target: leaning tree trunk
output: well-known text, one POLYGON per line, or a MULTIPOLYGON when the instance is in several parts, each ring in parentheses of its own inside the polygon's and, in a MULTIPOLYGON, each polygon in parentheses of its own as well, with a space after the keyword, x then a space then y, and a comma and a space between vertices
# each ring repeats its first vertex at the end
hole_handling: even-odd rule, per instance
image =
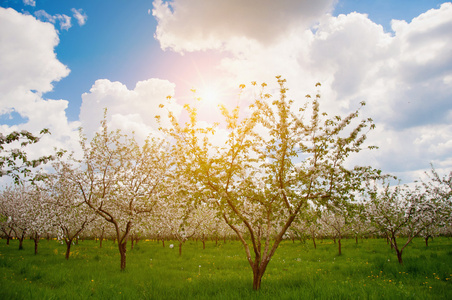
POLYGON ((182 252, 182 242, 179 242, 179 256, 181 256, 182 252))
POLYGON ((390 241, 393 240, 394 236, 394 234, 392 235, 393 237, 391 238, 389 234, 390 233, 386 233, 387 240, 387 244, 390 244, 391 248, 392 251, 394 248, 394 246, 392 242, 390 241))
POLYGON ((312 233, 312 238, 314 247, 316 250, 316 246, 315 235, 316 234, 312 233))

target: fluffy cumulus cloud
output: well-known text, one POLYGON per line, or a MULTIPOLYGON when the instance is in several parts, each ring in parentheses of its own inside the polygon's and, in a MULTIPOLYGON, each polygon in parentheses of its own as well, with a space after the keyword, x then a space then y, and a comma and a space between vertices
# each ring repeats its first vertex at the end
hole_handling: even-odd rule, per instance
POLYGON ((156 133, 156 129, 160 126, 166 126, 170 123, 167 117, 167 110, 169 109, 177 115, 181 112, 181 107, 174 101, 167 101, 167 96, 174 96, 175 85, 166 80, 156 79, 151 79, 138 82, 133 90, 129 90, 125 85, 119 82, 112 82, 106 79, 101 79, 96 81, 88 93, 82 95, 82 103, 80 117, 85 132, 89 136, 99 128, 100 124, 105 108, 108 108, 107 115, 107 120, 112 128, 120 129, 128 133, 134 132, 138 138, 143 139, 151 133, 156 133), (157 124, 155 116, 161 116, 161 124, 157 124), (163 104, 163 109, 159 106, 163 104))
MULTIPOLYGON (((452 3, 446 3, 411 20, 392 20, 392 32, 385 32, 382 26, 371 21, 366 14, 352 13, 345 15, 333 16, 328 13, 333 9, 334 0, 312 1, 233 0, 229 1, 175 0, 168 2, 155 0, 152 12, 158 23, 155 34, 162 48, 180 52, 200 51, 214 49, 228 53, 217 66, 224 76, 219 80, 225 89, 253 81, 269 83, 269 92, 274 94, 275 75, 286 77, 290 97, 302 103, 306 93, 317 93, 315 82, 321 82, 321 108, 332 114, 344 114, 357 108, 362 100, 368 103, 361 113, 362 117, 373 117, 378 128, 368 136, 370 143, 381 147, 376 151, 363 153, 351 163, 370 164, 401 176, 406 180, 414 180, 432 161, 439 170, 452 167, 452 39, 452 3)), ((119 128, 143 138, 156 129, 155 115, 162 115, 162 126, 167 125, 166 108, 180 114, 181 107, 174 102, 168 103, 166 97, 175 93, 175 84, 161 79, 140 80, 132 90, 120 82, 98 79, 88 93, 83 94, 79 122, 68 123, 65 113, 68 101, 43 99, 41 95, 53 89, 53 83, 69 75, 69 69, 57 59, 54 50, 59 41, 56 23, 62 28, 68 28, 71 18, 51 16, 43 11, 35 13, 39 20, 11 9, 0 8, 0 114, 18 113, 25 121, 15 126, 0 125, 3 132, 20 129, 36 132, 48 126, 53 134, 45 137, 45 146, 36 150, 36 155, 51 152, 54 146, 72 149, 77 147, 77 126, 82 125, 89 136, 98 128, 104 108, 108 107, 108 122, 114 128, 119 128)), ((74 9, 73 14, 79 25, 86 23, 86 14, 81 10, 74 9)))
POLYGON ((1 132, 26 129, 36 134, 43 128, 49 128, 53 135, 44 137, 45 141, 31 155, 40 155, 52 153, 54 147, 65 148, 76 145, 78 123, 68 123, 65 112, 68 103, 64 100, 47 100, 42 98, 42 94, 53 89, 53 82, 58 81, 69 74, 69 69, 57 59, 54 50, 59 41, 57 33, 53 25, 36 20, 33 16, 22 14, 12 9, 0 8, 0 63, 2 69, 0 73, 0 115, 9 114, 13 112, 19 114, 25 122, 21 124, 12 126, 1 124, 1 132))
POLYGON ((267 44, 279 39, 296 27, 310 25, 326 12, 332 9, 333 0, 306 1, 292 0, 275 1, 271 0, 231 0, 227 1, 177 0, 170 2, 164 2, 160 0, 154 0, 154 8, 152 12, 158 22, 155 36, 160 42, 163 49, 170 48, 176 51, 194 51, 206 49, 216 49, 225 47, 231 49, 229 44, 245 38, 254 40, 260 43, 267 44))
MULTIPOLYGON (((78 129, 81 125, 89 137, 98 129, 104 108, 108 106, 108 120, 112 128, 119 128, 127 133, 136 132, 137 137, 143 139, 151 133, 156 133, 158 126, 168 126, 167 109, 179 114, 182 108, 173 101, 167 101, 167 96, 174 95, 175 85, 165 80, 153 79, 138 82, 132 91, 121 83, 102 79, 96 81, 89 92, 84 94, 79 122, 68 122, 65 112, 69 103, 65 100, 44 99, 42 95, 52 90, 54 83, 69 75, 70 70, 58 60, 54 51, 59 42, 58 32, 50 19, 43 22, 30 15, 23 14, 11 9, 0 8, 0 64, 2 68, 0 75, 0 115, 6 116, 19 115, 22 123, 10 126, 6 124, 0 125, 0 131, 5 133, 15 130, 28 130, 37 135, 42 128, 49 128, 52 135, 45 135, 40 143, 26 148, 30 151, 30 157, 36 157, 53 153, 54 148, 61 148, 76 152, 80 150, 78 144, 79 138, 78 129), (161 115, 161 123, 157 124, 155 115, 161 115)), ((82 15, 82 11, 76 11, 82 15)))
POLYGON ((346 113, 357 108, 360 101, 366 101, 367 105, 361 113, 363 117, 373 117, 378 129, 369 135, 369 140, 381 148, 377 151, 361 155, 355 162, 372 164, 411 180, 432 162, 443 168, 452 168, 452 129, 450 125, 452 114, 452 22, 452 3, 445 3, 420 15, 412 20, 392 20, 392 32, 385 32, 382 26, 371 21, 366 14, 352 13, 345 15, 333 16, 327 13, 331 9, 332 1, 307 2, 303 1, 260 2, 248 1, 211 5, 201 1, 174 1, 169 3, 155 0, 153 14, 159 23, 155 35, 163 48, 181 52, 216 48, 229 51, 230 55, 222 61, 220 67, 235 84, 254 80, 269 82, 276 75, 280 74, 287 79, 291 97, 301 100, 304 94, 312 93, 315 82, 321 81, 322 107, 330 113, 346 113))
POLYGON ((58 81, 69 74, 69 69, 58 60, 54 51, 54 48, 59 42, 58 34, 52 24, 40 22, 30 15, 23 15, 12 9, 8 9, 0 8, 0 64, 2 67, 2 72, 0 72, 0 99, 1 111, 4 112, 17 103, 27 102, 31 92, 34 91, 38 94, 50 91, 53 87, 52 82, 58 81), (13 103, 7 95, 15 95, 13 103), (21 48, 21 52, 16 50, 21 48))

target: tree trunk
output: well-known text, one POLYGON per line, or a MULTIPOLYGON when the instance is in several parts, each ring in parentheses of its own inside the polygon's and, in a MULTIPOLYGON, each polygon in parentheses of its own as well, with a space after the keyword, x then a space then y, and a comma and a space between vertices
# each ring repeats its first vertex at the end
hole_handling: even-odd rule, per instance
POLYGON ((261 283, 262 275, 257 273, 253 273, 253 290, 259 290, 261 285, 261 283))
POLYGON ((163 247, 165 247, 165 241, 163 237, 162 240, 163 247))
POLYGON ((402 251, 399 251, 397 248, 396 250, 397 256, 399 264, 403 265, 402 255, 402 251))
POLYGON ((72 241, 72 239, 69 239, 65 240, 67 248, 66 250, 65 259, 68 260, 70 256, 70 252, 72 241))
POLYGON ((179 242, 179 256, 181 256, 182 250, 182 242, 179 242))
POLYGON ((34 239, 34 254, 37 255, 38 253, 38 249, 39 237, 38 233, 35 233, 35 235, 33 239, 34 239))
POLYGON ((19 250, 23 250, 23 241, 25 237, 25 232, 22 232, 22 234, 19 238, 19 250))
POLYGON ((102 230, 102 233, 100 237, 100 241, 99 248, 102 248, 102 244, 103 240, 104 230, 102 230))
POLYGON ((124 271, 126 267, 126 248, 127 240, 126 242, 118 243, 119 250, 120 254, 120 265, 121 271, 124 271))
POLYGON ((315 234, 312 233, 312 238, 314 247, 316 250, 316 243, 315 238, 315 234))
POLYGON ((358 234, 357 236, 356 234, 355 239, 356 244, 358 244, 358 234))
POLYGON ((395 235, 392 235, 392 237, 389 236, 389 234, 387 234, 387 244, 390 244, 391 248, 392 251, 394 248, 394 246, 392 242, 391 241, 395 239, 395 235))
POLYGON ((266 266, 260 268, 259 265, 253 267, 253 290, 259 290, 261 286, 261 281, 263 276, 265 272, 266 266))
POLYGON ((7 243, 5 244, 10 245, 10 240, 12 239, 12 235, 13 229, 11 228, 8 234, 6 231, 4 231, 7 237, 7 243))
POLYGON ((204 233, 202 237, 203 249, 205 249, 205 237, 204 233))
POLYGON ((427 248, 428 246, 428 240, 430 236, 426 236, 428 237, 425 237, 425 244, 427 248))
POLYGON ((340 256, 342 254, 341 247, 341 237, 339 237, 338 240, 338 255, 340 256))

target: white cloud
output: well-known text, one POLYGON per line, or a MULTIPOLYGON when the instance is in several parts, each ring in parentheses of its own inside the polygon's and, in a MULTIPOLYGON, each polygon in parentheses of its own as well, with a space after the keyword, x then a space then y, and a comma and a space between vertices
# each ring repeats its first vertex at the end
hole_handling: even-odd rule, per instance
POLYGON ((34 0, 23 0, 24 5, 25 5, 34 6, 32 7, 36 6, 36 1, 34 0))
MULTIPOLYGON (((54 51, 54 47, 59 43, 58 35, 52 24, 40 22, 30 15, 23 15, 12 9, 8 9, 0 8, 0 64, 2 67, 0 74, 0 105, 4 108, 13 103, 5 96, 13 93, 17 96, 22 95, 25 97, 32 90, 40 94, 51 91, 53 87, 52 82, 60 80, 69 74, 69 69, 58 60, 54 51)), ((22 100, 14 98, 16 103, 22 100)))
POLYGON ((29 148, 31 157, 53 153, 53 147, 71 149, 76 149, 78 140, 77 133, 78 122, 68 123, 65 113, 68 103, 64 100, 45 100, 40 95, 53 89, 53 82, 61 80, 69 74, 69 69, 57 59, 54 49, 59 42, 57 32, 52 24, 39 21, 32 16, 19 13, 12 9, 0 8, 0 64, 2 68, 0 72, 0 115, 13 111, 19 114, 25 121, 21 124, 12 126, 2 125, 0 131, 5 132, 25 129, 37 135, 42 128, 49 128, 52 134, 43 138, 41 142, 29 148))
MULTIPOLYGON (((163 49, 169 48, 181 52, 215 48, 229 51, 229 57, 222 60, 220 67, 233 86, 239 83, 248 83, 253 80, 274 83, 274 76, 279 74, 288 79, 290 97, 301 102, 305 94, 313 92, 315 82, 321 81, 321 106, 330 113, 343 114, 357 108, 360 101, 366 101, 367 105, 362 112, 362 117, 373 117, 379 129, 369 134, 369 143, 378 145, 380 150, 363 153, 356 161, 371 163, 387 171, 391 171, 410 179, 421 170, 429 167, 430 162, 439 163, 444 169, 452 161, 450 116, 452 111, 452 3, 446 3, 437 9, 432 9, 412 20, 392 22, 393 34, 386 33, 381 25, 375 24, 364 14, 353 13, 334 17, 325 13, 332 2, 322 2, 310 19, 303 19, 304 13, 292 7, 290 2, 286 2, 277 9, 266 3, 261 4, 262 13, 250 14, 250 5, 245 4, 242 10, 267 36, 261 36, 254 26, 246 26, 240 15, 232 17, 228 6, 219 6, 218 11, 210 6, 204 6, 196 1, 163 3, 155 0, 153 13, 158 22, 156 37, 160 42, 163 49), (288 27, 281 27, 279 18, 282 14, 287 21, 288 27), (224 30, 227 23, 238 24, 224 30), (306 26, 319 21, 311 30, 306 26), (266 13, 271 11, 275 17, 267 17, 266 13), (304 21, 297 24, 297 18, 304 21), (287 13, 286 7, 294 14, 287 13), (267 28, 274 25, 275 30, 267 28)), ((233 7, 241 7, 235 3, 233 7)))
POLYGON ((71 17, 68 16, 63 14, 64 15, 57 14, 55 16, 59 22, 61 30, 67 30, 72 27, 71 21, 71 17))
POLYGON ((67 30, 72 27, 71 21, 71 17, 68 16, 64 14, 57 14, 53 16, 49 14, 43 10, 39 10, 35 12, 35 16, 39 19, 46 22, 50 22, 50 23, 54 24, 58 21, 59 25, 62 30, 67 30))
POLYGON ((75 18, 80 26, 83 26, 85 24, 88 17, 87 17, 86 13, 83 12, 83 9, 78 9, 72 8, 71 10, 73 13, 74 18, 75 18))
MULTIPOLYGON (((288 79, 289 97, 302 102, 306 93, 316 93, 314 83, 321 81, 321 107, 331 113, 344 113, 356 109, 360 101, 365 100, 368 104, 362 112, 362 117, 373 117, 378 129, 369 134, 369 143, 380 146, 380 150, 362 153, 354 162, 368 163, 412 180, 432 163, 444 169, 452 168, 452 129, 450 122, 452 115, 452 3, 446 3, 411 20, 392 21, 393 34, 384 32, 383 27, 372 22, 366 15, 355 13, 334 17, 325 13, 330 10, 333 0, 312 2, 298 1, 242 1, 236 0, 219 2, 195 0, 164 2, 156 0, 152 12, 159 23, 155 35, 163 48, 181 52, 217 49, 230 52, 218 67, 224 72, 224 78, 218 79, 223 89, 236 88, 239 83, 249 84, 252 80, 270 83, 269 90, 277 96, 274 76, 279 74, 288 79)), ((0 114, 16 111, 28 122, 15 126, 0 125, 2 131, 25 129, 35 131, 48 126, 52 133, 35 153, 50 153, 54 145, 70 149, 77 148, 77 133, 75 129, 80 123, 68 123, 64 111, 68 105, 66 100, 44 100, 40 95, 53 89, 53 82, 60 80, 69 74, 69 69, 57 60, 54 49, 60 40, 53 24, 58 22, 61 29, 69 28, 70 17, 62 15, 51 16, 44 11, 36 11, 36 16, 48 22, 41 22, 29 15, 23 15, 12 9, 0 9, 0 114)), ((175 103, 166 105, 166 96, 174 95, 175 85, 165 80, 151 79, 138 82, 133 90, 120 83, 101 78, 95 82, 89 92, 82 95, 83 102, 80 113, 80 120, 88 135, 97 129, 105 107, 108 107, 108 120, 111 126, 128 132, 135 131, 139 138, 143 138, 156 129, 155 114, 162 115, 164 125, 168 123, 164 111, 158 107, 162 103, 179 114, 181 107, 175 103)), ((207 105, 203 110, 212 110, 207 105)))
POLYGON ((181 108, 175 101, 167 102, 167 96, 174 96, 175 85, 169 81, 158 79, 150 79, 138 82, 133 90, 129 90, 125 85, 119 82, 112 82, 106 79, 101 79, 96 81, 88 93, 82 95, 83 100, 80 113, 80 120, 83 124, 84 130, 89 136, 99 127, 99 123, 103 116, 104 109, 108 108, 108 121, 114 128, 118 128, 129 133, 135 131, 137 137, 144 139, 150 132, 156 132, 158 125, 155 119, 155 115, 161 115, 162 126, 170 125, 167 116, 167 108, 179 115, 181 108), (163 109, 158 106, 163 103, 166 108, 163 109))
POLYGON ((263 44, 267 44, 283 37, 295 27, 300 26, 308 26, 317 20, 319 16, 332 9, 333 0, 306 1, 292 0, 275 1, 271 0, 231 0, 227 1, 177 0, 170 2, 164 2, 160 0, 154 0, 154 8, 152 12, 158 22, 155 36, 160 42, 162 49, 171 48, 177 52, 211 49, 228 48, 228 43, 241 38, 251 39, 263 44))
POLYGON ((34 14, 36 17, 44 22, 49 22, 53 24, 55 24, 56 18, 53 16, 47 13, 47 12, 43 10, 39 10, 34 13, 34 14))
MULTIPOLYGON (((114 128, 120 128, 128 133, 135 131, 138 139, 143 139, 152 133, 157 131, 157 124, 154 115, 162 115, 162 126, 168 125, 166 109, 170 109, 178 115, 182 109, 175 101, 167 103, 167 96, 174 95, 175 85, 165 80, 153 79, 138 82, 133 90, 129 90, 126 86, 118 82, 112 82, 105 79, 96 81, 89 92, 82 95, 83 101, 80 116, 80 122, 68 122, 65 112, 69 101, 43 99, 41 95, 53 89, 53 82, 60 80, 69 74, 69 69, 58 60, 54 51, 59 42, 58 33, 52 23, 39 21, 32 16, 22 14, 12 9, 6 9, 0 8, 0 64, 2 68, 0 75, 0 114, 18 113, 24 120, 22 124, 10 126, 6 125, 0 125, 1 132, 10 132, 14 130, 28 130, 37 135, 42 128, 49 128, 51 135, 45 135, 39 143, 27 148, 30 152, 30 157, 36 157, 53 153, 54 147, 79 152, 79 144, 78 129, 82 124, 85 133, 89 135, 98 128, 105 107, 108 107, 108 116, 110 125, 114 128), (163 109, 159 107, 160 103, 166 105, 163 109)), ((41 16, 45 17, 44 11, 41 16)))

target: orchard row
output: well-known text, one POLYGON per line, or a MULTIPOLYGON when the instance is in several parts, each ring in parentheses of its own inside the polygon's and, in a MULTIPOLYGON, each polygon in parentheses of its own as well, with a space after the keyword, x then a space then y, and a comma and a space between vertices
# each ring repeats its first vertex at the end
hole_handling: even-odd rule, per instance
MULTIPOLYGON (((432 168, 428 180, 409 186, 398 185, 394 178, 370 166, 349 167, 355 154, 376 149, 366 143, 367 135, 375 127, 371 118, 358 120, 360 108, 345 116, 330 116, 320 110, 320 95, 307 95, 304 104, 287 99, 285 81, 278 76, 279 98, 266 93, 266 84, 252 83, 257 98, 246 108, 220 106, 224 121, 211 125, 198 119, 196 104, 185 105, 184 122, 165 107, 171 107, 171 98, 166 99, 170 105, 161 105, 160 110, 168 117, 155 116, 162 128, 142 142, 117 130, 112 132, 108 127, 106 114, 99 130, 91 140, 80 133, 81 155, 62 156, 62 152, 30 162, 22 151, 13 148, 2 160, 2 174, 11 175, 18 183, 21 175, 27 175, 35 165, 52 160, 52 170, 34 177, 33 184, 18 184, 5 189, 1 195, 1 225, 4 236, 22 239, 29 234, 37 241, 43 235, 53 235, 66 242, 69 257, 71 242, 79 236, 101 237, 106 234, 114 236, 118 243, 122 270, 126 268, 126 248, 128 240, 142 236, 152 236, 162 239, 177 238, 180 251, 187 238, 226 237, 234 235, 242 244, 253 273, 253 288, 257 290, 269 262, 283 239, 310 235, 313 241, 320 236, 336 237, 341 254, 341 238, 347 235, 363 236, 369 234, 385 236, 395 250, 399 262, 403 263, 402 254, 413 238, 421 235, 427 238, 439 234, 451 234, 452 173, 442 177, 432 168), (24 167, 15 164, 16 159, 23 160, 24 167)), ((38 142, 23 132, 0 139, 1 144, 17 142, 24 137, 25 144, 38 142)), ((245 85, 240 85, 241 92, 245 93, 245 85)))

